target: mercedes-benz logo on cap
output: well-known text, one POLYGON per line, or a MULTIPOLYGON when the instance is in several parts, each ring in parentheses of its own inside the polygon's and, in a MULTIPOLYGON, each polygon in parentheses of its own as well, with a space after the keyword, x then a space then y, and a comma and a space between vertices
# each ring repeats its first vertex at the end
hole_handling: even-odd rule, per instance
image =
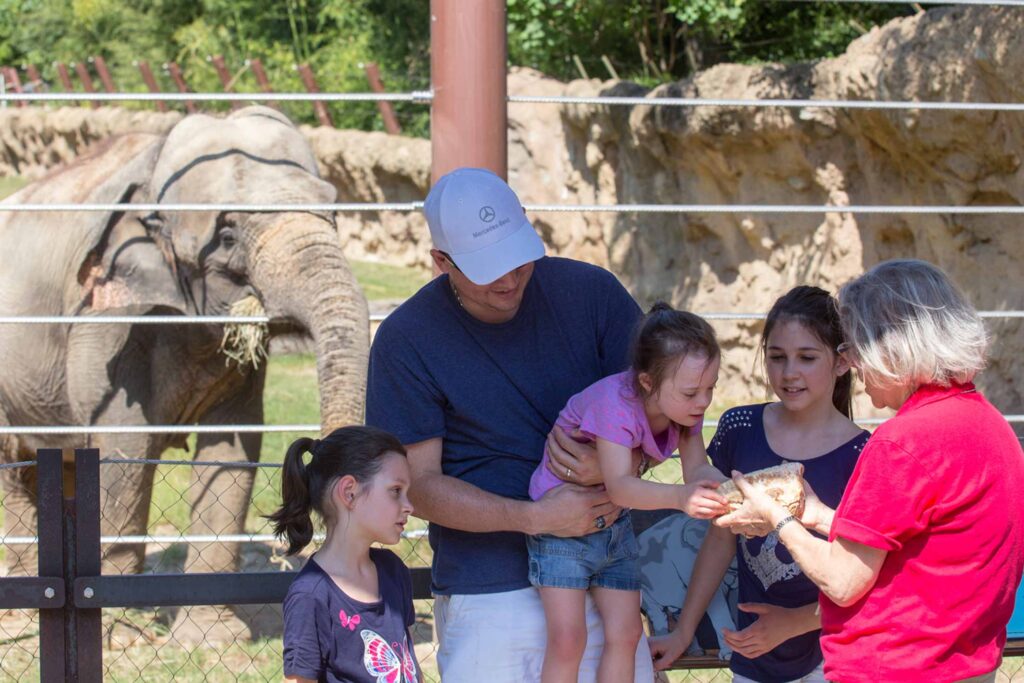
POLYGON ((489 223, 494 220, 495 216, 495 212, 491 206, 485 206, 480 209, 479 213, 479 217, 484 223, 489 223))

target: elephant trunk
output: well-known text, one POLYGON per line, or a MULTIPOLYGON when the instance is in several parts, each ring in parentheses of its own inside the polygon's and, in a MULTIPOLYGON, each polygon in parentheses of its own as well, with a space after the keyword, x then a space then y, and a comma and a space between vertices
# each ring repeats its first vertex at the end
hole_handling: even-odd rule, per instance
POLYGON ((301 324, 312 336, 317 357, 321 428, 325 434, 338 427, 363 422, 369 339, 369 319, 367 303, 343 254, 334 225, 324 218, 307 214, 284 214, 271 219, 271 223, 255 233, 249 245, 250 264, 253 282, 262 293, 266 310, 272 318, 289 317, 301 324))

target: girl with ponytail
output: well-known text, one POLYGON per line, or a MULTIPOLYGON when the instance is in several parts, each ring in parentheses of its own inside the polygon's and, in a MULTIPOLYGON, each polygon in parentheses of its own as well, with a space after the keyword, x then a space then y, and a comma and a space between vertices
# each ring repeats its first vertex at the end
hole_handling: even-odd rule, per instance
POLYGON ((312 541, 314 512, 326 528, 326 539, 301 570, 290 587, 284 602, 284 676, 291 681, 332 681, 417 683, 420 679, 409 629, 415 620, 410 572, 392 551, 373 547, 373 543, 396 544, 413 509, 407 496, 410 474, 404 447, 394 436, 372 427, 352 426, 335 430, 322 440, 301 438, 292 443, 285 457, 282 476, 282 506, 269 516, 277 536, 288 542, 288 554, 298 553, 312 541))
MULTIPOLYGON (((733 408, 723 414, 708 450, 713 464, 724 473, 749 472, 793 461, 803 463, 805 480, 821 500, 834 508, 838 503, 869 435, 851 421, 852 378, 849 365, 838 349, 845 343, 836 299, 821 288, 799 285, 776 301, 767 316, 760 345, 769 384, 779 401, 733 408)), ((673 633, 649 640, 657 669, 667 668, 689 645, 734 556, 737 560, 740 600, 736 631, 724 630, 725 642, 734 650, 729 664, 736 681, 796 681, 811 683, 825 680, 819 643, 818 588, 802 571, 778 539, 778 529, 763 538, 747 538, 713 524, 705 537, 694 566, 683 607, 673 633)))

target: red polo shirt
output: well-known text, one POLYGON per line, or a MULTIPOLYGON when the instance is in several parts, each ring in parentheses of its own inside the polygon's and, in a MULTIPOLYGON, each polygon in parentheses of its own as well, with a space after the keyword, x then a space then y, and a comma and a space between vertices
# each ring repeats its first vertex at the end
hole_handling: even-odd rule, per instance
POLYGON ((1019 441, 1002 415, 970 384, 944 388, 932 385, 922 387, 909 398, 893 418, 879 427, 865 446, 840 504, 831 529, 830 540, 841 537, 889 552, 875 584, 861 600, 845 609, 821 597, 822 639, 826 678, 838 682, 921 681, 940 683, 988 673, 998 666, 1024 563, 1024 457, 1019 441))

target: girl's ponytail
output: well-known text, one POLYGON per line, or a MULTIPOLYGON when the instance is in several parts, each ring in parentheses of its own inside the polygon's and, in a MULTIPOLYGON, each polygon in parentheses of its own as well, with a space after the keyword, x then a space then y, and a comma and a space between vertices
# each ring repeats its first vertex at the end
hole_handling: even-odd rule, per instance
POLYGON ((311 513, 315 512, 326 524, 329 532, 337 517, 337 513, 330 501, 330 492, 342 477, 350 476, 360 483, 368 482, 381 468, 384 454, 393 453, 405 456, 406 452, 400 441, 391 434, 369 426, 347 426, 335 430, 321 440, 302 438, 295 440, 287 450, 282 469, 282 506, 275 512, 265 517, 272 522, 275 535, 287 539, 289 544, 287 553, 292 556, 311 542, 314 532, 314 526, 311 513), (308 452, 313 456, 308 466, 303 464, 303 455, 308 452))
POLYGON ((316 440, 308 438, 299 438, 291 444, 285 456, 282 471, 282 507, 267 517, 274 525, 273 531, 276 536, 287 538, 289 545, 287 554, 292 555, 298 552, 311 542, 314 530, 311 514, 314 505, 311 497, 308 467, 303 462, 304 453, 311 453, 316 440))

